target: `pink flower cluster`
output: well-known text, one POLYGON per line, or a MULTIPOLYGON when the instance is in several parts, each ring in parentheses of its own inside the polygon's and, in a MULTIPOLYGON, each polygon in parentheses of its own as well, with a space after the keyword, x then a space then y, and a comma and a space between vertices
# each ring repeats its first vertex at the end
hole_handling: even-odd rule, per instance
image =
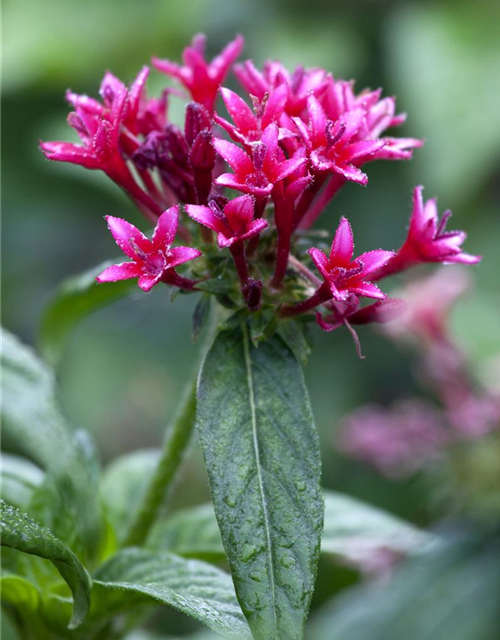
MULTIPOLYGON (((68 91, 67 98, 73 109, 67 120, 80 137, 81 143, 41 142, 41 147, 47 158, 103 171, 130 196, 149 220, 157 224, 151 241, 124 220, 108 217, 108 227, 130 262, 112 267, 98 277, 99 283, 137 277, 139 286, 146 291, 161 281, 185 289, 196 288, 197 280, 177 274, 177 266, 211 252, 215 233, 219 249, 231 253, 244 302, 250 311, 273 306, 282 318, 315 311, 319 325, 327 331, 346 325, 389 321, 402 306, 398 301, 389 300, 374 282, 423 262, 477 262, 480 258, 462 253, 463 232, 445 232, 449 211, 439 221, 435 200, 423 203, 421 186, 415 190, 413 211, 407 240, 398 252, 373 250, 354 257, 353 234, 348 220, 341 218, 328 257, 320 248, 311 247, 306 256, 297 257, 294 241, 296 231, 310 227, 343 185, 349 182, 364 185, 369 181, 362 168, 369 161, 408 159, 422 143, 419 139, 387 137, 384 132, 405 122, 405 116, 396 113, 394 97, 381 97, 381 90, 356 92, 353 83, 337 79, 322 69, 297 68, 291 73, 278 61, 267 61, 261 71, 249 60, 235 65, 244 43, 240 35, 209 63, 205 56, 205 37, 198 35, 184 51, 182 65, 154 57, 153 67, 178 82, 189 99, 182 128, 168 120, 168 94, 178 89, 166 88, 160 98, 147 97, 145 85, 150 70, 145 66, 129 88, 108 71, 100 87, 101 101, 68 91), (247 99, 222 86, 231 69, 247 95, 247 99), (174 246, 176 229, 185 242, 198 244, 196 248, 174 246), (227 114, 221 115, 217 101, 219 94, 227 114), (297 298, 297 280, 302 281, 302 294, 297 298), (366 298, 376 301, 365 307, 360 300, 366 298), (313 264, 320 276, 310 271, 313 264), (202 226, 198 231, 192 221, 202 226)), ((213 277, 209 260, 199 262, 202 279, 213 277)))
POLYGON ((451 307, 467 290, 470 284, 463 266, 440 270, 430 276, 408 284, 400 294, 407 302, 395 321, 384 328, 383 332, 398 344, 415 344, 418 348, 418 382, 439 401, 437 406, 418 398, 395 402, 390 408, 369 405, 359 408, 342 421, 338 443, 343 451, 374 466, 378 471, 390 476, 405 476, 425 467, 430 462, 443 456, 450 447, 459 442, 481 438, 500 428, 500 395, 497 390, 485 386, 477 381, 463 353, 450 333, 448 317, 451 307))

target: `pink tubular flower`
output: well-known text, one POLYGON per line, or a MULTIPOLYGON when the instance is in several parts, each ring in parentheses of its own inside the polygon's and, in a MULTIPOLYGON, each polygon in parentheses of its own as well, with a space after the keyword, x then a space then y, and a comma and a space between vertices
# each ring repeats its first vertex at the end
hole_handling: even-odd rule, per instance
POLYGON ((66 98, 75 110, 68 115, 68 122, 78 134, 81 140, 81 145, 66 142, 41 142, 40 146, 47 159, 81 165, 87 169, 102 170, 134 200, 145 215, 155 222, 165 207, 158 200, 156 191, 148 188, 153 185, 145 181, 146 190, 138 184, 125 161, 138 146, 135 135, 155 126, 162 126, 165 120, 166 99, 153 103, 145 98, 143 89, 147 74, 147 68, 143 68, 129 92, 120 80, 108 72, 104 76, 100 89, 102 103, 90 97, 68 92, 66 98))
POLYGON ((261 218, 254 219, 254 200, 249 194, 229 200, 222 210, 216 200, 210 200, 209 206, 187 205, 186 210, 189 216, 199 223, 211 229, 217 233, 219 247, 230 249, 241 283, 241 289, 247 306, 253 311, 257 310, 260 306, 262 281, 250 278, 245 251, 245 241, 252 238, 256 239, 262 230, 268 226, 267 221, 261 218))
POLYGON ((368 280, 371 274, 392 257, 393 253, 389 251, 378 250, 367 252, 352 260, 354 248, 352 230, 346 218, 341 218, 332 245, 329 258, 318 248, 311 248, 308 252, 323 278, 323 283, 302 266, 302 271, 307 271, 307 277, 316 284, 317 288, 314 294, 308 299, 293 305, 284 305, 280 311, 281 317, 288 317, 308 312, 319 306, 324 305, 330 309, 331 315, 326 322, 318 312, 316 315, 318 323, 325 331, 330 331, 343 324, 348 328, 355 342, 358 354, 361 358, 360 344, 357 335, 350 325, 349 318, 359 319, 359 324, 382 320, 383 314, 379 308, 373 305, 364 309, 359 309, 359 297, 363 296, 383 301, 387 296, 368 280))
POLYGON ((462 251, 462 244, 466 237, 466 233, 462 231, 456 231, 446 232, 446 225, 451 215, 451 211, 447 210, 439 221, 436 199, 431 199, 424 203, 422 195, 423 187, 419 186, 414 189, 413 196, 413 207, 407 239, 401 248, 387 264, 379 269, 375 275, 377 279, 405 270, 420 263, 435 262, 447 264, 459 263, 468 264, 477 264, 482 257, 468 254, 462 251))
POLYGON ((325 70, 317 68, 308 69, 298 66, 291 75, 279 61, 266 61, 262 72, 257 69, 250 59, 241 64, 235 65, 234 72, 240 83, 248 93, 262 100, 266 93, 270 94, 278 87, 283 85, 286 89, 285 111, 290 116, 300 116, 304 111, 308 97, 311 93, 318 95, 325 90, 327 83, 327 75, 325 70))
POLYGON ((172 247, 177 230, 178 222, 178 206, 173 206, 163 213, 159 218, 151 239, 149 239, 134 226, 122 219, 111 216, 106 217, 109 228, 118 246, 131 261, 111 266, 104 270, 96 279, 98 283, 113 282, 137 277, 139 287, 146 292, 161 281, 186 289, 192 289, 197 282, 178 275, 175 270, 176 267, 201 255, 199 250, 188 247, 172 247))
POLYGON ((386 263, 395 254, 391 251, 377 250, 367 252, 362 254, 357 258, 353 260, 354 245, 352 230, 348 220, 343 217, 340 221, 331 248, 329 258, 320 249, 311 248, 308 252, 324 280, 323 288, 328 291, 328 297, 337 300, 344 300, 351 294, 383 300, 387 296, 379 290, 377 286, 367 281, 374 272, 386 263))
POLYGON ((219 248, 231 247, 234 243, 247 240, 257 235, 268 226, 268 222, 262 218, 254 219, 254 201, 251 196, 245 195, 230 200, 222 211, 214 200, 209 202, 209 206, 187 205, 186 211, 190 217, 200 224, 204 225, 217 233, 219 248))
POLYGON ((387 144, 383 139, 358 140, 358 133, 366 117, 366 111, 362 108, 356 108, 345 113, 335 122, 328 120, 320 103, 314 96, 309 96, 308 101, 309 124, 308 128, 300 118, 293 119, 303 139, 310 156, 312 167, 319 172, 334 172, 341 175, 345 180, 350 180, 365 185, 368 181, 367 177, 358 167, 371 158, 387 144))
POLYGON ((228 163, 236 174, 224 173, 216 179, 216 184, 237 190, 243 193, 252 194, 259 198, 267 197, 272 191, 275 185, 305 165, 308 159, 302 157, 297 157, 286 159, 285 155, 278 143, 278 126, 274 123, 270 123, 263 132, 260 141, 254 144, 252 148, 252 157, 238 146, 223 139, 214 139, 213 143, 216 150, 228 163))
POLYGON ((214 120, 225 129, 233 140, 244 145, 247 149, 251 149, 252 144, 260 140, 263 130, 272 123, 278 121, 283 111, 287 97, 287 89, 285 85, 280 85, 270 93, 266 93, 262 99, 254 98, 254 112, 241 97, 229 89, 221 88, 221 94, 227 110, 233 120, 234 125, 218 115, 214 113, 214 120))
POLYGON ((154 57, 151 62, 159 71, 179 80, 189 92, 193 100, 200 103, 212 114, 218 90, 228 73, 231 66, 241 52, 244 44, 243 36, 239 35, 223 49, 221 53, 209 63, 205 60, 205 49, 206 39, 204 35, 198 34, 193 39, 191 45, 185 48, 183 54, 184 65, 182 66, 168 60, 164 60, 154 57))

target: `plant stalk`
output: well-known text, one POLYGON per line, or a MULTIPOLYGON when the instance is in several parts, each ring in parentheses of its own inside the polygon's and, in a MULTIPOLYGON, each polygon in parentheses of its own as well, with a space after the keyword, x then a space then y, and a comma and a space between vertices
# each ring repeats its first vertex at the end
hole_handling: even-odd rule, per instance
POLYGON ((191 438, 195 422, 196 402, 196 384, 194 381, 190 386, 181 403, 180 409, 163 446, 160 458, 146 490, 142 504, 134 515, 127 533, 123 541, 123 546, 139 546, 144 543, 164 503, 169 490, 180 466, 191 438))

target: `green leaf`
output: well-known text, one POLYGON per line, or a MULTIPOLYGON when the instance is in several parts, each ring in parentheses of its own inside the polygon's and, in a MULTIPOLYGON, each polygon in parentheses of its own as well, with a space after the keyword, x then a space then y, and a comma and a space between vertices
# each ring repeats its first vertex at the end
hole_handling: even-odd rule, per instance
POLYGON ((320 457, 318 439, 300 365, 278 335, 256 347, 250 342, 246 326, 218 334, 203 364, 199 379, 197 425, 216 513, 238 598, 255 637, 293 640, 301 638, 314 586, 323 520, 323 500, 320 483, 320 457))
POLYGON ((110 265, 115 264, 116 261, 107 261, 83 273, 68 278, 59 286, 44 312, 42 319, 40 337, 40 350, 45 360, 54 366, 59 362, 68 337, 76 324, 93 312, 114 302, 128 295, 136 286, 135 282, 129 280, 99 285, 94 278, 110 265))
POLYGON ((120 552, 99 569, 95 576, 91 615, 91 619, 105 618, 130 609, 135 606, 160 603, 169 605, 195 618, 223 636, 237 638, 242 640, 251 638, 246 622, 236 599, 230 576, 214 566, 195 560, 189 560, 164 552, 160 553, 130 547, 120 552))
POLYGON ((192 341, 196 342, 202 329, 203 329, 208 319, 210 311, 211 297, 208 293, 203 293, 200 297, 194 309, 192 321, 192 341))
POLYGON ((212 504, 208 503, 194 507, 180 510, 167 518, 159 521, 153 529, 148 540, 148 547, 155 549, 163 549, 171 551, 181 556, 219 560, 225 554, 220 533, 212 504))
POLYGON ((111 462, 103 474, 101 485, 102 498, 105 504, 106 512, 117 533, 123 533, 127 527, 131 516, 139 506, 146 488, 155 468, 161 453, 159 449, 139 450, 122 456, 111 462))
POLYGON ((304 332, 308 329, 305 324, 296 322, 295 320, 287 319, 280 322, 278 331, 280 335, 291 350, 299 362, 304 366, 306 365, 311 352, 311 348, 306 338, 304 332))
POLYGON ((1 458, 1 497, 7 502, 23 510, 27 509, 34 492, 42 483, 44 479, 44 474, 41 469, 26 459, 19 456, 2 453, 1 458))
POLYGON ((331 491, 325 491, 325 514, 324 529, 321 546, 322 553, 333 554, 349 564, 359 567, 363 567, 379 554, 385 552, 404 555, 425 550, 436 541, 435 537, 390 514, 349 496, 331 491))
MULTIPOLYGON (((346 495, 330 491, 325 491, 325 503, 324 528, 321 545, 321 554, 334 555, 342 562, 362 568, 379 554, 385 552, 403 555, 423 552, 436 542, 436 537, 415 527, 404 521, 388 513, 346 495)), ((219 560, 225 553, 212 504, 201 505, 177 511, 167 518, 158 522, 152 532, 147 545, 155 549, 166 549, 183 556, 219 560)))
POLYGON ((1 520, 2 546, 8 547, 49 560, 57 569, 69 587, 73 595, 73 613, 68 628, 73 629, 79 626, 83 621, 88 613, 90 601, 90 593, 92 586, 91 580, 86 570, 72 551, 46 528, 42 528, 27 516, 14 507, 8 505, 2 500, 0 504, 1 520))
POLYGON ((496 640, 498 636, 498 593, 500 582, 500 551, 498 540, 492 542, 479 539, 474 541, 457 541, 438 546, 431 552, 413 560, 398 570, 391 580, 376 581, 352 589, 323 608, 312 618, 309 636, 311 640, 397 640, 403 639, 428 640, 496 640))
POLYGON ((3 401, 2 405, 3 437, 3 446, 21 452, 30 458, 47 472, 44 484, 34 491, 33 500, 38 500, 40 510, 37 514, 37 519, 50 526, 52 531, 79 552, 93 554, 98 548, 102 531, 101 510, 98 492, 98 469, 95 454, 86 434, 69 429, 60 410, 53 372, 36 357, 35 353, 7 331, 2 330, 3 401))

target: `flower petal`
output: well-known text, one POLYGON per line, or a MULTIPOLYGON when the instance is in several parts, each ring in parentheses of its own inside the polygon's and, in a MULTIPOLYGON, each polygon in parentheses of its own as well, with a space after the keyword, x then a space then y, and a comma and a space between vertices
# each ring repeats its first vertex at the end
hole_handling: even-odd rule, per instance
POLYGON ((324 252, 319 249, 313 247, 307 251, 313 262, 318 270, 325 279, 328 279, 330 274, 328 270, 329 262, 327 257, 324 252))
POLYGON ((149 240, 133 225, 122 219, 107 215, 109 216, 105 217, 108 227, 120 249, 129 257, 136 260, 138 256, 130 241, 133 241, 140 249, 146 253, 150 252, 152 248, 149 240))
POLYGON ((322 107, 317 99, 314 95, 310 95, 307 102, 308 111, 310 122, 310 126, 312 134, 312 138, 315 145, 322 146, 326 144, 326 125, 327 121, 325 113, 322 107))
POLYGON ((250 107, 247 104, 241 97, 234 92, 226 88, 221 88, 221 94, 227 110, 238 129, 242 132, 247 133, 258 128, 256 118, 250 107))
POLYGON ((160 215, 152 237, 152 242, 155 248, 168 249, 174 241, 178 225, 178 215, 179 207, 175 204, 160 215))
POLYGON ((114 282, 124 280, 141 276, 142 272, 142 269, 140 265, 134 262, 124 262, 119 264, 113 265, 107 268, 100 274, 96 278, 97 282, 100 283, 114 282))
POLYGON ((225 231, 227 232, 227 229, 219 218, 214 214, 213 210, 209 207, 201 205, 195 205, 189 204, 185 206, 186 213, 195 221, 219 233, 225 231))
POLYGON ((348 220, 342 216, 337 229, 332 244, 329 259, 330 266, 346 266, 351 262, 354 250, 354 243, 352 229, 348 220))
POLYGON ((367 282, 358 282, 353 286, 349 285, 349 291, 358 295, 382 300, 386 298, 386 294, 385 294, 375 285, 371 283, 367 282))
POLYGON ((219 154, 230 166, 236 173, 246 175, 244 174, 253 173, 254 169, 253 162, 246 152, 236 145, 225 140, 217 138, 213 140, 213 144, 216 150, 219 154))
POLYGON ((138 285, 143 291, 148 292, 161 280, 162 274, 158 274, 160 275, 154 276, 146 274, 141 275, 138 281, 138 285))
POLYGON ((368 184, 368 179, 367 175, 358 168, 353 165, 348 164, 342 165, 335 164, 333 168, 335 172, 341 175, 348 180, 364 185, 368 184))
POLYGON ((180 247, 176 247, 171 249, 167 258, 168 262, 168 267, 172 268, 191 260, 195 259, 201 256, 202 252, 197 249, 189 247, 182 246, 180 247))
POLYGON ((392 258, 395 256, 395 252, 383 250, 371 250, 373 251, 366 252, 360 255, 357 259, 358 261, 363 263, 363 269, 359 276, 361 278, 368 276, 382 267, 392 258))
POLYGON ((228 202, 224 209, 225 214, 233 231, 238 235, 245 232, 253 218, 254 212, 254 200, 250 195, 245 195, 233 199, 228 202))

